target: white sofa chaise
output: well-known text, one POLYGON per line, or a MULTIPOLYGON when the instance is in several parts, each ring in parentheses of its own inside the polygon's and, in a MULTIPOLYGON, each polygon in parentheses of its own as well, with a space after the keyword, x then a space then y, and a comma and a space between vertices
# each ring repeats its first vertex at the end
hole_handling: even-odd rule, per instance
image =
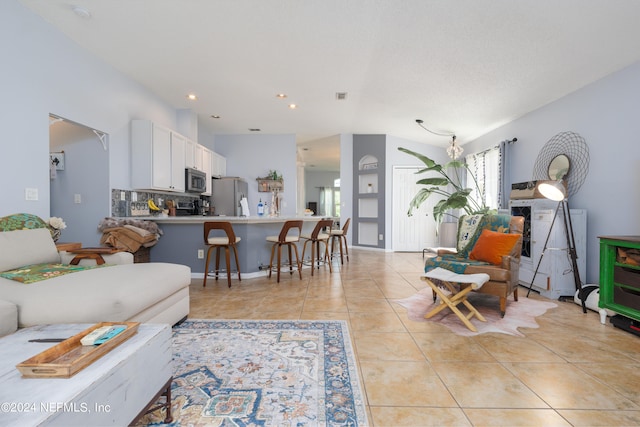
MULTIPOLYGON (((189 286, 191 278, 190 268, 182 265, 165 263, 134 264, 132 255, 128 253, 119 253, 103 256, 107 265, 64 274, 50 273, 51 278, 27 283, 0 276, 0 336, 14 331, 20 327, 56 323, 95 323, 105 321, 129 321, 176 324, 189 314, 189 286), (115 261, 118 265, 109 265, 115 261)), ((29 223, 31 228, 0 232, 0 273, 8 277, 23 270, 28 273, 26 267, 35 265, 67 263, 74 255, 58 252, 48 228, 39 226, 41 218, 29 223)), ((80 265, 93 264, 93 260, 81 260, 80 265)))

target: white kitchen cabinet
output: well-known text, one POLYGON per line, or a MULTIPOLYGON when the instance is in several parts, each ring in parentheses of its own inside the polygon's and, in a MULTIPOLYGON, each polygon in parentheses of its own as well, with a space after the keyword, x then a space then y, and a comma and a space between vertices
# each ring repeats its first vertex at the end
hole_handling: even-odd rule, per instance
POLYGON ((192 168, 196 169, 196 148, 198 144, 191 140, 185 139, 185 166, 188 168, 192 168))
POLYGON ((185 142, 185 159, 186 167, 195 169, 201 171, 205 171, 211 168, 209 162, 205 159, 207 148, 193 141, 186 139, 185 142))
MULTIPOLYGON (((564 296, 573 297, 576 292, 571 259, 568 250, 567 237, 562 212, 562 207, 557 211, 558 202, 545 199, 510 200, 511 215, 525 216, 525 222, 523 234, 523 245, 519 273, 519 281, 522 286, 529 287, 533 279, 536 268, 540 263, 532 288, 543 296, 554 300, 564 296), (550 234, 549 233, 555 215, 557 215, 550 234), (544 251, 547 236, 549 237, 546 250, 544 251)), ((580 209, 570 209, 571 217, 576 249, 578 270, 583 284, 586 278, 586 236, 587 214, 586 210, 580 209)))
POLYGON ((204 171, 206 175, 206 191, 202 194, 209 197, 212 192, 212 184, 211 180, 212 176, 212 161, 213 157, 212 155, 212 151, 204 147, 203 146, 202 153, 202 166, 204 171))
POLYGON ((214 177, 226 176, 227 172, 226 158, 218 153, 212 152, 212 171, 211 175, 214 177))
POLYGON ((148 190, 156 190, 184 192, 185 188, 185 149, 186 139, 182 136, 152 122, 147 120, 133 120, 131 136, 131 177, 133 189, 148 190))
POLYGON ((172 132, 171 136, 171 184, 170 188, 172 191, 183 192, 185 191, 185 159, 184 155, 185 151, 184 147, 186 143, 186 138, 179 134, 172 132))

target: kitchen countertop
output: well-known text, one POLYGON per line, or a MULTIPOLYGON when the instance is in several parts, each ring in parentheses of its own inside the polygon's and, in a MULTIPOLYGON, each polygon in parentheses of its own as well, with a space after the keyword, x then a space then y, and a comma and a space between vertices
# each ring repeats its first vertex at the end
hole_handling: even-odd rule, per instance
MULTIPOLYGON (((209 250, 203 238, 203 224, 208 221, 228 221, 232 223, 235 234, 240 240, 237 246, 238 257, 241 268, 241 273, 248 278, 265 274, 265 266, 269 265, 272 243, 266 240, 270 236, 278 236, 285 221, 290 220, 303 220, 302 234, 311 234, 317 222, 326 217, 320 216, 293 216, 265 217, 253 216, 247 217, 225 216, 177 216, 173 217, 146 216, 134 218, 153 221, 162 228, 163 234, 156 245, 151 248, 150 255, 151 262, 162 262, 175 263, 190 266, 192 273, 192 277, 203 277, 205 265, 205 260, 201 257, 209 250)), ((300 252, 303 248, 301 240, 298 245, 300 252)), ((232 270, 235 270, 235 260, 232 260, 232 270)))
POLYGON ((277 223, 291 220, 318 221, 327 218, 322 216, 279 216, 275 217, 265 216, 252 216, 248 217, 236 216, 212 216, 190 215, 188 216, 156 216, 128 217, 140 220, 147 220, 159 223, 174 224, 187 224, 202 223, 206 221, 227 221, 232 223, 241 224, 277 223))

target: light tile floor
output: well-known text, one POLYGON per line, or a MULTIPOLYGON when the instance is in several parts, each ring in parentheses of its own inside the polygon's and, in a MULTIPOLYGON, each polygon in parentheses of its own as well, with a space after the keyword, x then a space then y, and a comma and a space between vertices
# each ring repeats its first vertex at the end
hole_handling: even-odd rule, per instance
MULTIPOLYGON (((439 324, 408 321, 405 309, 392 301, 411 296, 426 285, 419 279, 423 263, 421 253, 388 253, 351 248, 351 261, 341 266, 335 261, 333 275, 323 266, 311 277, 309 268, 303 270, 303 279, 285 274, 278 284, 274 278, 234 279, 229 290, 226 280, 209 280, 205 289, 201 280, 193 280, 191 287, 191 318, 228 319, 337 319, 348 321, 357 358, 371 426, 640 426, 640 337, 600 323, 598 314, 592 311, 584 314, 579 306, 571 302, 558 302, 558 307, 537 318, 540 329, 520 329, 525 338, 492 333, 471 337, 459 337, 439 324)), ((525 298, 526 289, 520 287, 520 297, 525 298)), ((543 298, 532 292, 531 298, 543 298)))

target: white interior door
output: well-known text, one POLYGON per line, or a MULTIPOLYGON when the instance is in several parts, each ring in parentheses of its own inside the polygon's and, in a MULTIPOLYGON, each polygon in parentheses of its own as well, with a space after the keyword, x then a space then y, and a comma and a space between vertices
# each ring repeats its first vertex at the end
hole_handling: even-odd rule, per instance
POLYGON ((433 206, 437 202, 434 197, 428 199, 418 210, 414 210, 412 217, 407 215, 409 204, 421 186, 415 183, 419 178, 415 173, 422 168, 416 166, 394 166, 393 170, 392 213, 392 251, 415 252, 422 251, 425 247, 437 247, 436 225, 432 215, 433 206))

